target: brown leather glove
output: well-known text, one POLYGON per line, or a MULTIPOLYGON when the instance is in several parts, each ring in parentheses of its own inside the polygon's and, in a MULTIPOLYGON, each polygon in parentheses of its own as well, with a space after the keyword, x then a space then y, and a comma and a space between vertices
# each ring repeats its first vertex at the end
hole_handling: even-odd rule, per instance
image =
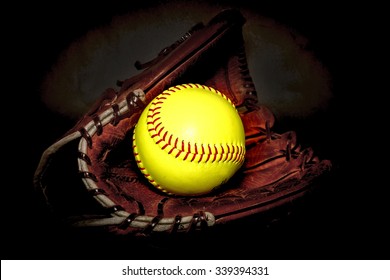
POLYGON ((273 131, 274 121, 273 113, 258 101, 257 93, 248 68, 242 31, 245 20, 238 10, 229 9, 220 12, 205 25, 201 23, 195 26, 176 42, 160 52, 156 59, 144 64, 137 62, 135 66, 143 72, 117 84, 120 90, 108 89, 85 116, 68 132, 44 152, 34 177, 36 187, 42 192, 55 215, 74 226, 91 227, 102 227, 106 230, 118 234, 148 234, 154 232, 187 232, 213 226, 263 212, 288 203, 306 193, 313 181, 331 168, 329 160, 319 160, 310 148, 300 148, 294 130, 278 133, 273 131), (151 100, 168 87, 185 83, 199 83, 215 88, 229 97, 235 105, 243 121, 246 137, 246 157, 242 168, 223 186, 206 195, 189 197, 168 195, 151 186, 139 170, 135 162, 131 147, 133 129, 143 109, 151 100))

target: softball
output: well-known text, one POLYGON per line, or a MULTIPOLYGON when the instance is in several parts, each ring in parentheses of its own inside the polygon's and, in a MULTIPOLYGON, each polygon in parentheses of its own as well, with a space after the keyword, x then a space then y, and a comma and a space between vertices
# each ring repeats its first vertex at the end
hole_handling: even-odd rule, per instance
POLYGON ((174 195, 194 196, 208 193, 224 184, 237 172, 244 162, 246 150, 244 126, 236 108, 229 98, 216 89, 201 84, 181 84, 167 89, 153 99, 143 111, 134 129, 133 138, 133 152, 139 169, 151 184, 167 194, 174 195))

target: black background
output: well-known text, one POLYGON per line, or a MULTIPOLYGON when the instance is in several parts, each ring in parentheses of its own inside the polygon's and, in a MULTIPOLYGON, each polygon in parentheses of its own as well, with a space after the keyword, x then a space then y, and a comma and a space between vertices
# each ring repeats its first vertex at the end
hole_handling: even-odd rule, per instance
POLYGON ((250 1, 219 1, 237 8, 244 6, 294 28, 309 39, 311 49, 332 74, 334 98, 327 112, 303 121, 285 120, 280 129, 292 128, 324 158, 331 159, 334 167, 332 174, 321 182, 319 190, 299 204, 290 215, 267 226, 256 226, 256 218, 249 218, 215 229, 208 233, 174 239, 157 237, 153 239, 114 238, 89 232, 73 232, 53 222, 46 210, 37 199, 32 187, 32 178, 42 152, 67 130, 73 126, 74 122, 47 110, 39 98, 39 87, 43 77, 65 47, 92 28, 108 24, 113 16, 153 5, 157 1, 112 1, 100 4, 92 2, 88 5, 65 1, 54 1, 47 4, 22 4, 18 7, 6 8, 4 12, 12 15, 4 25, 7 37, 5 45, 10 66, 6 69, 10 75, 4 83, 11 86, 7 91, 9 111, 6 115, 10 129, 5 129, 2 136, 17 148, 6 149, 7 157, 2 196, 3 236, 2 259, 205 259, 389 259, 388 206, 386 202, 387 184, 379 176, 386 165, 377 161, 375 156, 385 151, 386 147, 377 142, 378 131, 374 127, 378 120, 370 111, 376 111, 365 100, 374 98, 373 87, 366 88, 364 81, 370 80, 367 63, 372 59, 370 47, 377 42, 368 23, 380 8, 360 6, 344 7, 324 1, 309 4, 250 1), (321 133, 325 128, 329 133, 321 133))

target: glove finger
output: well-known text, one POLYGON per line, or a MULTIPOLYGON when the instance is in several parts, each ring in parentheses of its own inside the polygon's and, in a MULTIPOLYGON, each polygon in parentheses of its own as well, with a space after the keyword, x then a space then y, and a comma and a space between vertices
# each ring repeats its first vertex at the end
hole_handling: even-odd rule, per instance
POLYGON ((299 150, 299 146, 297 146, 296 138, 296 134, 293 130, 279 135, 274 133, 271 138, 261 142, 258 142, 254 145, 247 147, 246 157, 243 168, 246 173, 248 173, 266 168, 270 165, 276 164, 277 160, 287 161, 299 150))
POLYGON ((259 106, 258 109, 246 112, 240 114, 244 127, 246 136, 247 144, 253 143, 259 135, 264 135, 270 137, 271 129, 274 125, 275 119, 273 114, 267 107, 263 106, 259 106))

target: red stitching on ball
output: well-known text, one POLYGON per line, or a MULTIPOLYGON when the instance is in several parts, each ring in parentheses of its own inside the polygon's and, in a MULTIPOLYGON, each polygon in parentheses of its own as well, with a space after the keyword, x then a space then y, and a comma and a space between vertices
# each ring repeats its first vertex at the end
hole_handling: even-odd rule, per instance
POLYGON ((200 160, 199 158, 198 163, 200 163, 203 157, 203 154, 200 154, 200 160))
MULTIPOLYGON (((153 112, 157 110, 161 109, 161 107, 157 107, 152 109, 151 107, 149 110, 149 111, 153 112)), ((153 105, 154 105, 154 104, 153 103, 153 105)))
MULTIPOLYGON (((159 131, 158 132, 159 137, 161 133, 161 132, 164 128, 165 127, 161 127, 159 131)), ((160 122, 160 124, 161 124, 161 123, 160 122)))
POLYGON ((166 130, 161 119, 161 113, 162 105, 167 98, 172 93, 179 91, 186 88, 200 88, 208 90, 219 95, 225 99, 234 107, 234 105, 227 96, 215 89, 204 85, 190 83, 172 87, 166 90, 152 102, 152 105, 149 109, 149 113, 147 116, 148 131, 151 132, 151 137, 156 140, 156 144, 161 144, 161 149, 169 148, 168 154, 175 154, 176 159, 183 153, 185 153, 183 160, 189 159, 191 153, 191 162, 195 160, 198 155, 199 159, 196 162, 221 161, 241 162, 244 160, 245 148, 237 145, 230 144, 226 144, 226 149, 224 146, 215 144, 207 144, 207 148, 202 144, 192 143, 176 137, 173 142, 173 135, 166 130), (204 159, 207 154, 207 157, 204 161, 204 159), (180 140, 181 145, 178 144, 180 140), (174 153, 175 149, 178 151, 174 153))
POLYGON ((161 122, 157 124, 154 128, 154 130, 158 131, 157 130, 158 128, 162 123, 161 122))
POLYGON ((194 153, 192 158, 191 161, 192 162, 193 162, 197 155, 197 153, 194 153))
POLYGON ((178 140, 178 136, 175 141, 174 147, 177 148, 178 140))
POLYGON ((156 112, 156 113, 151 114, 153 115, 148 115, 148 118, 154 118, 154 116, 160 114, 160 112, 156 112))
POLYGON ((159 117, 157 118, 152 121, 147 122, 148 125, 154 125, 155 122, 161 119, 161 117, 159 117))
MULTIPOLYGON (((163 104, 163 101, 159 101, 155 102, 152 102, 153 105, 159 105, 163 104)), ((166 99, 165 97, 164 99, 166 99)), ((160 100, 161 100, 161 99, 160 98, 160 100)))

